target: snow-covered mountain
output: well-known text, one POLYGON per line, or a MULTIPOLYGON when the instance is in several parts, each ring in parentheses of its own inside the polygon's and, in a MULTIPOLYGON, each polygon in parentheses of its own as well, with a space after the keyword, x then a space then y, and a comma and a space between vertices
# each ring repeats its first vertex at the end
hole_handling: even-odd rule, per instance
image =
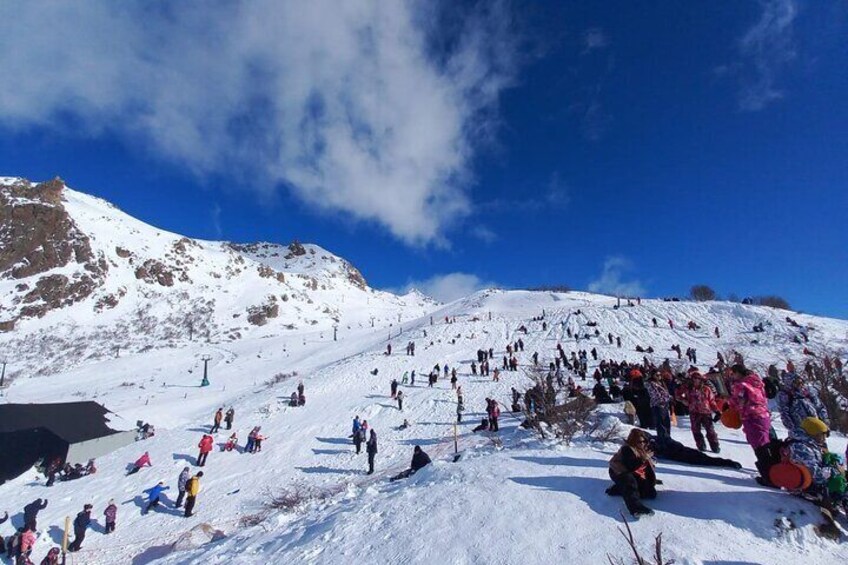
POLYGON ((361 273, 347 261, 318 246, 295 241, 287 246, 269 243, 242 244, 196 240, 160 230, 127 215, 105 201, 68 188, 60 179, 38 184, 20 178, 0 177, 0 345, 14 351, 18 368, 46 374, 89 360, 155 347, 174 347, 192 340, 223 342, 255 336, 274 336, 293 332, 325 335, 388 320, 396 323, 425 314, 436 304, 419 293, 398 296, 370 288, 361 273))
MULTIPOLYGON (((566 352, 597 349, 599 359, 682 363, 670 347, 695 348, 701 369, 736 351, 756 370, 792 359, 799 364, 828 352, 846 358, 848 322, 735 303, 646 300, 618 308, 614 298, 581 292, 481 291, 443 306, 414 291, 403 297, 371 290, 353 266, 314 245, 235 244, 191 240, 147 226, 97 199, 69 190, 59 181, 35 185, 19 179, 4 179, 0 188, 0 319, 5 322, 0 344, 17 378, 0 392, 8 403, 96 400, 128 421, 142 420, 156 425, 156 437, 119 449, 97 460, 97 474, 47 488, 34 469, 0 486, 0 513, 8 509, 11 519, 0 530, 5 537, 22 524, 21 508, 40 496, 51 501, 39 516, 34 557, 39 560, 61 540, 61 524, 92 502, 96 521, 74 563, 106 564, 421 563, 607 563, 607 556, 627 559, 629 547, 620 535, 622 500, 603 493, 610 483, 606 465, 619 443, 583 437, 570 446, 542 440, 519 426, 521 415, 503 411, 499 433, 472 431, 483 415, 486 397, 508 406, 512 388, 526 390, 533 352, 546 367, 561 345, 566 352), (217 408, 233 406, 240 446, 255 425, 268 437, 261 454, 213 451, 205 468, 195 517, 186 518, 173 506, 177 477, 185 465, 194 468, 196 446, 217 408), (503 371, 499 381, 471 373, 477 349, 493 349, 496 363, 519 336, 525 343, 516 372, 503 371), (349 438, 352 417, 366 418, 379 437, 376 474, 366 476, 366 455, 354 453, 349 438), (456 369, 466 409, 455 431, 457 395, 445 377, 430 388, 423 381, 435 364, 456 369), (414 444, 424 447, 434 463, 406 481, 387 481, 409 465, 414 444), (170 488, 159 508, 143 516, 144 490, 163 480, 170 488), (110 498, 119 505, 116 533, 102 536, 102 511, 110 498), (147 450, 154 466, 128 476, 126 466, 147 450), (306 385, 306 406, 289 407, 288 398, 300 380, 306 385), (388 394, 391 379, 402 381, 403 412, 388 394), (204 359, 208 360, 210 386, 200 387, 204 359), (402 377, 415 371, 419 379, 406 385, 402 377), (415 356, 403 354, 407 343, 415 342, 415 356)), ((649 555, 660 531, 667 558, 691 565, 714 563, 844 563, 848 546, 816 535, 817 512, 808 502, 756 484, 753 453, 740 430, 720 428, 722 456, 741 462, 742 469, 696 467, 662 461, 657 468, 662 484, 651 516, 631 525, 641 551, 649 555)), ((686 419, 681 417, 671 436, 688 446, 695 446, 686 419)), ((600 407, 604 421, 624 421, 621 403, 600 407)), ((846 437, 833 433, 828 441, 833 452, 845 453, 846 437)), ((221 446, 231 432, 221 430, 215 441, 221 446)), ((772 419, 779 434, 785 434, 776 412, 772 419)), ((590 375, 599 362, 589 359, 590 375)))

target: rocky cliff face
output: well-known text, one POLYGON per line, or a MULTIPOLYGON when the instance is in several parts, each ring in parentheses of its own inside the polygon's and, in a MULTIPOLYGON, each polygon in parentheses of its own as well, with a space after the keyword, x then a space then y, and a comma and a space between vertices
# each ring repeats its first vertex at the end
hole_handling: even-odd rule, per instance
POLYGON ((306 327, 320 333, 334 326, 359 327, 372 316, 396 323, 400 312, 407 318, 431 310, 434 304, 418 297, 404 298, 369 288, 364 277, 353 265, 318 246, 295 241, 287 245, 262 242, 249 244, 201 241, 157 229, 123 213, 109 203, 68 188, 60 179, 36 184, 19 178, 0 177, 0 346, 18 350, 38 372, 48 373, 88 359, 110 355, 117 349, 127 351, 176 346, 187 340, 227 341, 245 338, 258 332, 267 337, 306 327))

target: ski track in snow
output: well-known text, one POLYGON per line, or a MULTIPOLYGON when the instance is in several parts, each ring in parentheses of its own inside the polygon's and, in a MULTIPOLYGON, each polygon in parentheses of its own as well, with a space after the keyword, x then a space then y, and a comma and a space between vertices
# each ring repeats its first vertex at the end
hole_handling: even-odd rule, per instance
MULTIPOLYGON (((735 304, 645 301, 639 307, 612 309, 615 299, 576 292, 564 294, 485 291, 435 310, 433 327, 426 316, 403 324, 404 334, 392 338, 393 356, 383 355, 391 327, 350 331, 335 344, 329 336, 251 338, 220 345, 191 344, 180 349, 160 350, 84 365, 50 377, 17 379, 4 398, 8 403, 94 399, 129 421, 146 420, 157 426, 157 436, 98 459, 98 474, 47 489, 33 471, 0 487, 0 512, 7 510, 17 526, 22 506, 38 497, 49 498, 50 504, 40 515, 36 562, 60 539, 59 525, 92 501, 95 524, 80 553, 70 555, 69 564, 160 563, 358 563, 605 563, 607 553, 629 561, 628 548, 618 532, 622 499, 606 497, 607 461, 617 446, 579 442, 570 448, 537 442, 504 410, 500 447, 486 434, 471 434, 483 415, 486 395, 508 404, 511 385, 522 390, 528 383, 523 371, 503 372, 499 383, 469 373, 477 348, 495 349, 492 367, 499 366, 508 337, 515 341, 522 322, 530 331, 518 361, 528 365, 535 350, 546 367, 560 341, 566 351, 596 347, 601 358, 640 360, 635 345, 654 346, 653 359, 676 358, 669 346, 696 347, 701 368, 714 361, 716 352, 738 348, 752 367, 801 356, 801 349, 787 340, 786 312, 735 304), (260 454, 212 452, 208 458, 194 519, 185 519, 171 508, 179 472, 194 463, 197 443, 218 407, 234 406, 241 446, 251 426, 260 425, 267 439, 260 454), (295 514, 272 514, 260 526, 240 527, 240 518, 261 512, 269 491, 299 483, 335 493, 295 514), (457 367, 467 409, 459 426, 461 459, 452 463, 456 397, 443 373, 434 389, 426 387, 426 374, 437 363, 457 367), (356 455, 348 438, 353 415, 367 419, 378 435, 377 474, 366 477, 367 455, 356 455), (201 522, 223 531, 227 539, 184 551, 170 552, 170 545, 201 522), (408 466, 414 444, 423 446, 435 463, 407 481, 390 483, 385 479, 408 466), (140 516, 141 492, 163 480, 172 487, 158 512, 140 516), (390 380, 416 369, 416 387, 401 386, 405 396, 403 413, 389 396, 390 380), (600 338, 564 340, 563 319, 572 327, 597 320, 600 338), (119 504, 116 534, 102 536, 103 510, 110 497, 119 504), (127 478, 125 468, 147 449, 154 466, 127 478), (290 409, 287 400, 301 378, 306 386, 307 406, 290 409), (757 345, 750 345, 750 326, 763 320, 773 323, 757 345), (199 388, 203 354, 210 354, 210 387, 199 388), (276 373, 299 373, 281 384, 265 385, 276 373), (546 309, 548 328, 528 320, 546 309), (622 348, 608 345, 607 333, 622 337, 622 348), (416 356, 404 354, 407 341, 416 341, 416 356), (683 329, 690 318, 701 325, 699 332, 683 329), (413 424, 404 431, 396 430, 405 417, 413 424), (722 329, 721 340, 711 335, 716 324, 722 329), (456 323, 444 324, 444 316, 456 316, 456 323)), ((751 563, 839 563, 848 558, 848 550, 811 532, 818 512, 804 501, 759 487, 754 481, 753 455, 740 432, 719 427, 723 456, 743 462, 742 471, 659 463, 658 476, 665 481, 653 506, 657 513, 632 525, 641 548, 650 555, 654 535, 662 531, 668 557, 684 564, 751 563), (790 515, 799 528, 781 533, 773 526, 776 517, 790 515)), ((814 325, 810 347, 848 347, 848 322, 792 314, 797 321, 814 325)), ((682 417, 672 436, 693 447, 687 419, 682 417)), ((836 453, 845 453, 845 438, 832 436, 829 443, 836 453)), ((223 445, 229 434, 222 429, 215 442, 223 445)), ((9 523, 0 532, 12 535, 9 523)))

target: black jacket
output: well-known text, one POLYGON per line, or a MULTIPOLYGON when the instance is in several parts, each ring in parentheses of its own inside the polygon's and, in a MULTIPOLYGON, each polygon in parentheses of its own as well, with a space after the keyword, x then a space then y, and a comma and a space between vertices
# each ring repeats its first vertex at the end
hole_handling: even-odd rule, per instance
POLYGON ((422 468, 431 463, 431 460, 427 453, 422 450, 419 450, 413 454, 411 466, 412 471, 415 472, 422 468))
POLYGON ((376 434, 372 433, 367 442, 367 453, 372 453, 377 454, 377 439, 376 434))
POLYGON ((91 520, 91 515, 90 511, 82 511, 78 513, 74 521, 74 526, 75 530, 82 530, 86 529, 89 525, 91 520))
POLYGON ((48 502, 44 500, 42 505, 38 503, 42 500, 40 499, 32 502, 24 507, 24 517, 25 521, 29 521, 31 519, 35 519, 40 511, 46 507, 48 502))

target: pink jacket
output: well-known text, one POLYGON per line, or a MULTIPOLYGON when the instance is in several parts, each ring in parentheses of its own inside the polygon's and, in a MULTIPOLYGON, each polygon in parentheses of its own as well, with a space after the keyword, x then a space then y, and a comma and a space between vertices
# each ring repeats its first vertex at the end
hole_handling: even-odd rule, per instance
POLYGON ((730 405, 738 411, 743 421, 754 419, 770 418, 770 414, 767 403, 767 399, 764 388, 764 384, 760 377, 754 373, 750 373, 732 384, 731 388, 730 405))
POLYGON ((152 466, 149 455, 146 453, 140 457, 135 463, 135 467, 141 468, 142 467, 146 465, 149 466, 152 466))
POLYGON ((35 533, 30 530, 28 530, 22 533, 21 540, 21 553, 25 554, 32 548, 33 548, 36 541, 36 537, 35 533))

